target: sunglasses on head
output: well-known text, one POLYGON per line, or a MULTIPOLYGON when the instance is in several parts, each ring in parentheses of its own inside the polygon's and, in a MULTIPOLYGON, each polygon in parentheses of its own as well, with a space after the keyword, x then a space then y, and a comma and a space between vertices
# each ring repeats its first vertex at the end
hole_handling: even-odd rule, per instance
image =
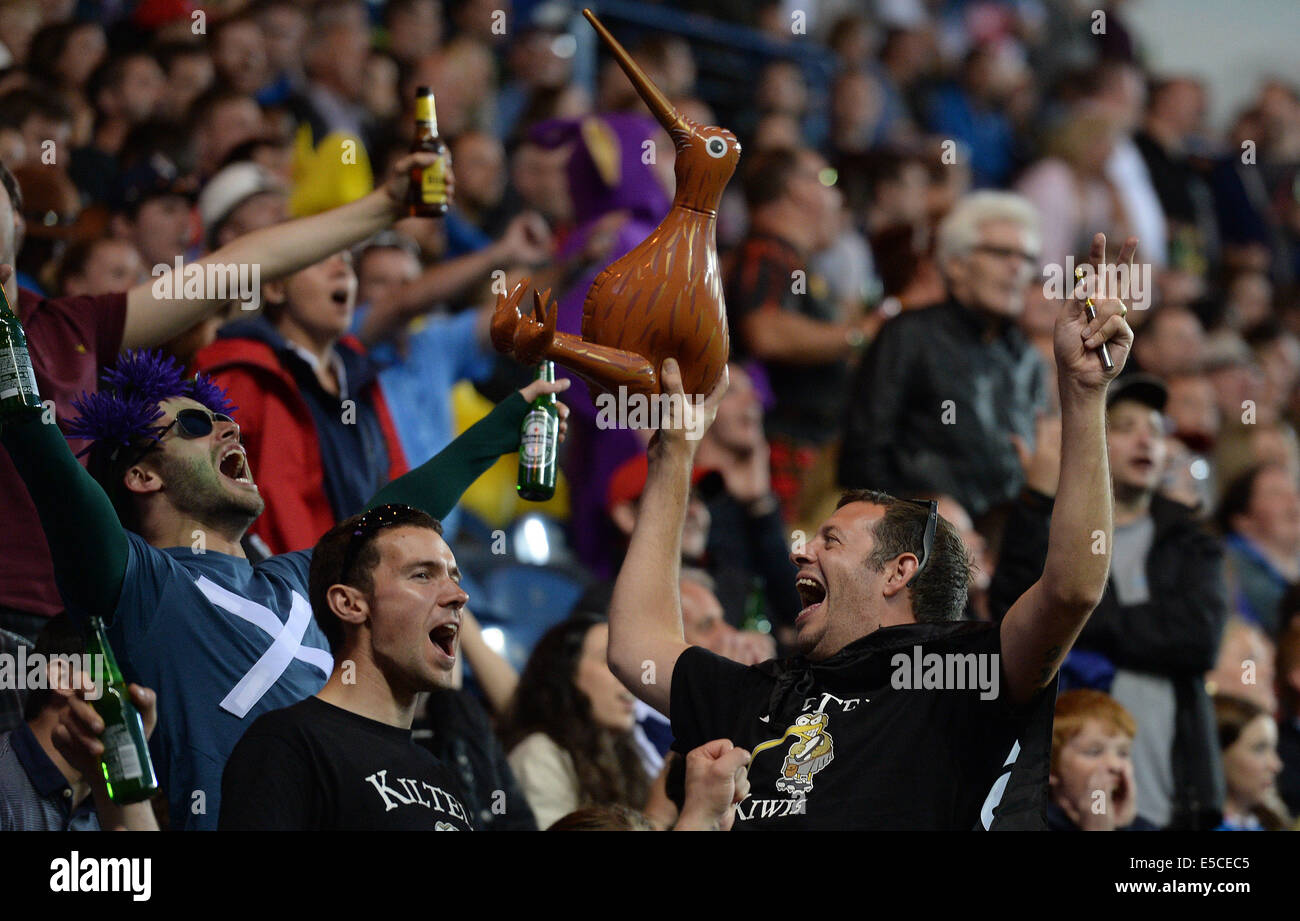
POLYGON ((172 428, 176 428, 181 436, 188 439, 204 437, 211 433, 216 423, 235 423, 231 417, 223 413, 213 413, 203 409, 186 408, 178 411, 174 419, 158 434, 157 439, 138 454, 126 467, 133 466, 158 447, 162 440, 172 428))
POLYGON ((936 500, 903 499, 901 500, 927 509, 928 515, 923 538, 922 553, 917 569, 907 583, 907 587, 912 587, 927 564, 930 557, 937 528, 938 513, 936 500))

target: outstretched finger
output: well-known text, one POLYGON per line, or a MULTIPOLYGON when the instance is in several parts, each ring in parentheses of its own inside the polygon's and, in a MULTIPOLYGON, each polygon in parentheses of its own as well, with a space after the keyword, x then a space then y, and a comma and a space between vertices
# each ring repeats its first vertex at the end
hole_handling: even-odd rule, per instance
POLYGON ((1102 232, 1097 232, 1093 238, 1089 256, 1089 261, 1095 268, 1099 269, 1105 264, 1106 258, 1106 235, 1102 232))
POLYGON ((1133 236, 1129 236, 1124 242, 1119 253, 1116 264, 1119 265, 1131 265, 1138 243, 1138 239, 1133 236))

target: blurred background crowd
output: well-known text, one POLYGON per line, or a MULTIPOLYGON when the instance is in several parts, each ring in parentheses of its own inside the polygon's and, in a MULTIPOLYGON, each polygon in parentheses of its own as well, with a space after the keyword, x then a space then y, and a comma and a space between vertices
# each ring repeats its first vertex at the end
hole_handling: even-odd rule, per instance
MULTIPOLYGON (((672 103, 691 120, 733 129, 744 150, 716 221, 733 346, 731 389, 700 451, 684 546, 683 610, 687 640, 750 664, 777 654, 800 607, 789 548, 827 516, 843 486, 937 498, 979 561, 968 616, 995 621, 1041 571, 1059 454, 1052 340, 1061 300, 1045 279, 1086 261, 1093 232, 1138 239, 1134 358, 1110 395, 1108 440, 1116 503, 1115 563, 1107 595, 1065 667, 1053 762, 1053 824, 1086 827, 1096 771, 1123 774, 1132 793, 1132 821, 1159 827, 1285 828, 1300 810, 1300 85, 1296 72, 1261 81, 1221 125, 1208 118, 1215 86, 1193 75, 1155 70, 1121 3, 1062 0, 869 0, 626 2, 592 4, 672 103)), ((416 87, 431 86, 456 173, 454 204, 445 220, 414 219, 262 291, 262 311, 231 308, 166 345, 185 365, 231 375, 260 360, 250 341, 280 353, 322 326, 350 345, 337 354, 392 473, 426 460, 531 375, 491 349, 486 328, 497 295, 524 279, 556 291, 562 327, 578 333, 583 295, 597 271, 645 237, 667 211, 673 191, 671 144, 573 6, 553 0, 219 0, 3 0, 0 4, 0 158, 18 180, 25 231, 16 261, 22 287, 48 298, 121 291, 260 228, 342 205, 372 191, 411 145, 416 87)), ((542 506, 517 500, 509 457, 477 482, 447 524, 478 624, 464 634, 470 697, 431 703, 425 720, 494 727, 501 741, 475 750, 424 727, 480 803, 513 774, 541 828, 582 806, 645 808, 668 745, 667 725, 635 703, 604 665, 604 608, 646 477, 643 432, 601 430, 585 390, 575 386, 560 492, 542 506)), ((249 459, 269 502, 248 543, 251 557, 309 547, 325 528, 299 504, 274 501, 295 476, 278 467, 304 434, 264 428, 249 459)), ((371 488, 320 420, 307 421, 335 512, 371 488)))

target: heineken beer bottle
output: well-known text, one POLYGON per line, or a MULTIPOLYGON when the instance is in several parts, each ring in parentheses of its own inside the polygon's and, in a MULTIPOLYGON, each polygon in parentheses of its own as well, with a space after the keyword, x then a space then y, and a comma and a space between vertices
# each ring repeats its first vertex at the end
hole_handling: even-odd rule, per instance
POLYGON ((446 175, 451 158, 447 146, 438 133, 434 96, 430 87, 422 86, 417 89, 416 102, 416 127, 411 152, 428 152, 436 155, 438 159, 428 166, 412 166, 408 196, 408 215, 414 217, 439 217, 445 215, 449 209, 446 175))
MULTIPOLYGON (((551 393, 539 396, 533 403, 522 424, 517 485, 519 497, 531 501, 547 501, 555 494, 559 422, 556 394, 551 393)), ((544 361, 537 368, 536 379, 551 382, 555 380, 554 362, 544 361)))
POLYGON ((141 717, 130 698, 128 689, 108 642, 104 626, 100 618, 91 617, 86 649, 90 656, 102 656, 100 697, 92 703, 106 725, 101 738, 104 749, 101 766, 110 799, 115 803, 126 804, 147 800, 157 792, 158 786, 148 747, 141 717))
POLYGON ((27 345, 25 333, 4 292, 0 286, 0 418, 14 415, 28 408, 41 408, 41 403, 27 345))

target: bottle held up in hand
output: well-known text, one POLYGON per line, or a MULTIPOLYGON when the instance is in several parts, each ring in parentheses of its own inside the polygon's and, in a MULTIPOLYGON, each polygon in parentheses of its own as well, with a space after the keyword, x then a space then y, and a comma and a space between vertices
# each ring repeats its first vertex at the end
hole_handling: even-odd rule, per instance
MULTIPOLYGON (((559 417, 556 394, 552 393, 539 396, 533 403, 522 424, 517 484, 519 497, 529 501, 547 501, 553 497, 556 483, 559 425, 559 417)), ((544 361, 537 367, 536 379, 551 382, 555 380, 554 362, 544 361)))
POLYGON ((0 419, 18 414, 28 409, 38 409, 42 406, 30 358, 25 333, 1 286, 0 289, 0 419))
POLYGON ((423 152, 435 154, 437 159, 428 166, 412 165, 408 195, 408 214, 413 217, 442 217, 449 211, 449 199, 447 185, 447 175, 451 161, 450 152, 438 133, 434 95, 430 87, 422 86, 417 89, 416 102, 416 124, 411 153, 423 152))
POLYGON ((100 656, 102 663, 100 696, 92 702, 105 726, 101 739, 104 749, 101 766, 109 797, 115 804, 128 804, 150 799, 159 789, 149 750, 141 716, 131 700, 127 686, 108 642, 104 625, 100 618, 92 617, 89 622, 86 651, 93 657, 100 656))

